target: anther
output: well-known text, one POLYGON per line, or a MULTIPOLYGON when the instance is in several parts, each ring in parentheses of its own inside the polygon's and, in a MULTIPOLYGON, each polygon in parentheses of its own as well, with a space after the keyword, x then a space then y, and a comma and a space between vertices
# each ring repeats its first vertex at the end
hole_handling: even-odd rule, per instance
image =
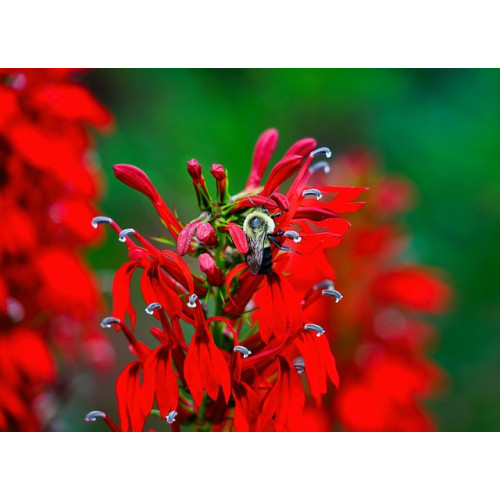
POLYGON ((330 167, 329 163, 325 161, 321 161, 310 166, 308 170, 310 174, 312 174, 319 170, 323 170, 327 175, 330 171, 330 167))
POLYGON ((236 345, 233 350, 234 352, 238 352, 242 354, 243 358, 247 358, 248 356, 252 354, 252 353, 249 349, 244 346, 240 345, 236 345))
POLYGON ((154 303, 150 303, 145 309, 145 312, 150 315, 153 315, 154 311, 154 310, 163 308, 162 307, 161 304, 157 302, 152 302, 154 303))
POLYGON ((334 282, 331 280, 327 279, 320 282, 313 286, 313 289, 316 290, 321 290, 334 287, 334 282))
POLYGON ((97 216, 93 218, 91 223, 94 228, 97 228, 99 224, 106 223, 106 224, 110 224, 114 221, 109 217, 105 216, 97 216))
POLYGON ((310 330, 315 332, 317 337, 320 337, 325 331, 321 326, 314 324, 305 324, 304 327, 305 330, 310 330))
POLYGON ((199 297, 195 294, 192 294, 189 298, 187 305, 187 306, 191 308, 195 308, 196 306, 196 301, 198 298, 199 297))
POLYGON ((287 238, 291 238, 296 243, 300 242, 302 238, 301 237, 296 231, 289 230, 291 231, 285 231, 283 235, 287 238))
POLYGON ((305 373, 305 362, 303 358, 302 357, 298 357, 293 360, 293 364, 298 374, 302 374, 305 373))
POLYGON ((114 325, 121 325, 121 320, 115 317, 106 317, 101 321, 100 326, 103 328, 111 328, 113 324, 114 325))
POLYGON ((343 295, 338 291, 334 289, 330 288, 322 290, 322 295, 331 296, 336 298, 336 303, 338 303, 343 297, 343 295))
POLYGON ((310 154, 311 157, 315 158, 320 155, 324 153, 327 158, 331 158, 332 154, 331 150, 327 147, 321 147, 312 151, 310 154))
POLYGON ((170 425, 172 425, 174 422, 178 414, 178 412, 174 410, 170 411, 166 418, 166 422, 170 425))
POLYGON ((126 228, 121 231, 118 238, 120 242, 124 242, 126 241, 126 237, 132 234, 135 234, 135 230, 132 228, 126 228))
POLYGON ((308 189, 303 191, 302 195, 304 196, 302 197, 311 196, 315 196, 317 200, 320 200, 322 197, 323 196, 320 190, 312 188, 313 189, 308 189))
POLYGON ((85 421, 89 423, 94 422, 98 419, 96 418, 105 418, 106 416, 107 415, 103 412, 101 411, 95 410, 86 414, 85 419, 85 421))

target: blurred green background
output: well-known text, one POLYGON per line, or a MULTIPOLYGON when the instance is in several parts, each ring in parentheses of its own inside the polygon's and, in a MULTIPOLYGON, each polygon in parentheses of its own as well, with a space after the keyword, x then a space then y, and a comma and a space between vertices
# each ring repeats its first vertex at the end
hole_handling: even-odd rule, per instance
MULTIPOLYGON (((233 191, 244 186, 256 138, 267 127, 279 128, 278 155, 299 138, 312 136, 338 153, 355 146, 369 147, 383 158, 388 172, 397 172, 411 179, 419 192, 419 206, 403 219, 412 235, 412 251, 417 262, 444 269, 457 295, 451 313, 435 321, 440 331, 437 350, 431 355, 444 367, 449 377, 447 392, 429 404, 441 431, 500 431, 500 123, 500 72, 496 70, 141 70, 95 70, 84 77, 87 84, 116 117, 116 127, 112 134, 98 138, 98 149, 107 184, 102 204, 103 213, 113 216, 124 227, 140 227, 144 234, 159 234, 162 228, 148 200, 114 179, 111 168, 114 163, 131 163, 145 170, 169 204, 177 207, 184 221, 197 215, 191 183, 185 169, 186 161, 194 157, 205 167, 221 162, 229 171, 233 191)), ((95 382, 87 375, 87 390, 74 398, 64 412, 67 428, 91 430, 80 423, 86 411, 97 408, 117 415, 112 387, 122 361, 114 373, 95 382)), ((102 247, 91 252, 90 259, 107 287, 113 273, 126 259, 126 249, 110 236, 102 247)), ((127 352, 121 337, 115 344, 123 356, 127 352)))

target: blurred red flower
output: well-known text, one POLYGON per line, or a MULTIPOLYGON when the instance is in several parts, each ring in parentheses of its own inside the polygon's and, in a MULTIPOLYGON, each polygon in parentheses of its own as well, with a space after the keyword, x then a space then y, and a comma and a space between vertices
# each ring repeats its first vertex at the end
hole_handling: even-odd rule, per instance
POLYGON ((333 313, 317 308, 314 319, 328 326, 333 350, 336 354, 341 383, 337 392, 329 394, 327 406, 330 405, 330 427, 336 426, 347 430, 368 431, 426 431, 435 428, 432 420, 422 403, 439 390, 443 381, 443 374, 440 368, 430 360, 426 350, 435 336, 433 329, 427 318, 430 314, 442 314, 448 307, 451 297, 451 289, 436 270, 414 264, 408 256, 409 235, 399 221, 400 215, 414 205, 415 195, 412 183, 399 177, 383 175, 375 157, 367 151, 354 151, 341 156, 332 167, 336 181, 370 184, 367 200, 370 208, 352 217, 353 227, 341 246, 328 256, 337 271, 335 282, 349 299, 341 302, 333 313))
POLYGON ((49 428, 53 410, 49 398, 44 398, 43 391, 53 386, 56 379, 56 356, 60 365, 82 360, 99 369, 107 369, 113 361, 113 352, 106 337, 95 327, 96 316, 102 305, 95 279, 82 258, 82 249, 101 238, 88 223, 95 214, 94 202, 100 191, 99 173, 91 157, 92 144, 87 125, 102 128, 111 125, 111 115, 75 78, 81 71, 60 69, 0 70, 0 210, 2 221, 0 228, 0 337, 2 361, 0 365, 0 430, 33 430, 49 428))

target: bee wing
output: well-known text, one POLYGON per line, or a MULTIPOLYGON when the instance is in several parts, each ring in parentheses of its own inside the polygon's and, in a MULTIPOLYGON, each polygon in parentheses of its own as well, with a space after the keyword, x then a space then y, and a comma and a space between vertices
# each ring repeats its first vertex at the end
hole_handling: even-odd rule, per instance
POLYGON ((267 235, 265 232, 263 232, 256 236, 247 236, 249 247, 249 251, 246 258, 251 274, 256 275, 259 271, 262 263, 263 257, 265 239, 267 235))

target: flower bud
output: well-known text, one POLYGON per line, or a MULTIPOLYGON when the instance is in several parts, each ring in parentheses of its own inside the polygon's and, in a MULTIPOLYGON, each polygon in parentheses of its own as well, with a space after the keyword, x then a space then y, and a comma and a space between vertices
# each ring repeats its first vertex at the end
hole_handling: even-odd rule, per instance
POLYGON ((199 240, 207 246, 214 247, 212 246, 217 246, 217 238, 216 233, 212 225, 207 222, 203 222, 198 226, 197 231, 197 236, 199 240))
POLYGON ((227 172, 222 165, 218 164, 213 164, 210 172, 216 180, 217 192, 217 196, 220 203, 222 204, 226 202, 228 197, 227 172))
POLYGON ((113 170, 116 177, 119 180, 130 187, 146 195, 153 203, 158 204, 159 202, 159 195, 148 176, 140 169, 132 165, 123 164, 113 165, 113 170))
POLYGON ((193 186, 194 186, 199 206, 201 210, 205 210, 209 208, 211 204, 211 198, 208 192, 203 174, 201 165, 197 161, 195 158, 187 162, 187 169, 189 174, 193 180, 193 186))
POLYGON ((211 256, 207 253, 202 253, 198 258, 200 270, 206 274, 207 280, 211 285, 216 286, 221 286, 224 282, 224 276, 221 270, 217 267, 215 262, 211 256))

